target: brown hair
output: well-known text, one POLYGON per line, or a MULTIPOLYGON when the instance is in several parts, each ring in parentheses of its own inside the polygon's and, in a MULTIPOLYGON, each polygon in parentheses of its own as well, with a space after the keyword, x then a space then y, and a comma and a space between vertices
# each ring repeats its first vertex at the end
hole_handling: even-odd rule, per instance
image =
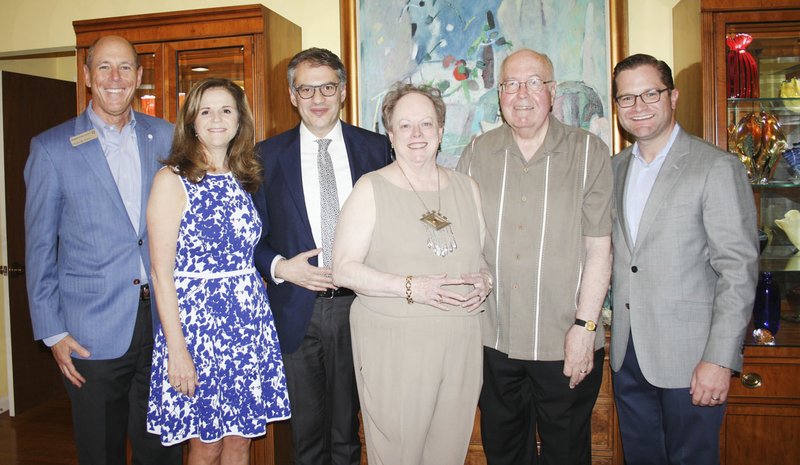
POLYGON ((238 85, 227 79, 221 78, 207 78, 196 83, 189 92, 178 115, 169 159, 161 161, 166 165, 175 167, 178 174, 195 183, 200 182, 206 174, 209 167, 202 144, 195 134, 194 123, 199 111, 201 98, 207 90, 218 88, 228 91, 235 100, 239 117, 239 127, 237 133, 229 144, 227 152, 227 162, 230 170, 248 192, 254 193, 260 184, 262 167, 256 158, 254 150, 254 122, 244 91, 238 85))
POLYGON ((615 95, 617 90, 616 81, 617 77, 621 72, 648 65, 654 67, 658 73, 662 82, 670 91, 675 88, 671 68, 663 60, 659 60, 650 55, 644 54, 634 54, 622 60, 614 67, 613 76, 613 90, 615 95))
POLYGON ((438 127, 443 128, 445 124, 446 106, 442 98, 439 89, 425 85, 417 86, 413 84, 400 82, 396 82, 385 96, 383 100, 381 113, 383 125, 387 131, 392 127, 390 126, 394 111, 398 101, 403 97, 411 93, 416 93, 424 96, 431 100, 437 116, 438 127))

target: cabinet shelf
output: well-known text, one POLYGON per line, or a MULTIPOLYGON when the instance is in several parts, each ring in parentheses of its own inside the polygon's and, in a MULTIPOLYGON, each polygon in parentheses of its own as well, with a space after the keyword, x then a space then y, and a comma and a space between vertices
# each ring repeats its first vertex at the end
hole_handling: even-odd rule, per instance
MULTIPOLYGON (((721 435, 722 465, 743 465, 751 463, 768 463, 772 465, 796 465, 800 452, 800 443, 791 439, 800 426, 800 390, 797 386, 797 378, 800 374, 800 323, 790 320, 797 314, 800 285, 800 258, 795 247, 775 222, 791 210, 800 210, 800 181, 795 170, 781 159, 770 183, 752 185, 758 216, 758 226, 771 239, 759 259, 759 270, 772 272, 781 292, 782 321, 773 346, 756 345, 752 335, 752 327, 748 328, 744 343, 744 366, 740 376, 733 378, 721 435)), ((766 111, 777 117, 789 148, 800 144, 800 98, 780 97, 781 82, 796 76, 800 62, 800 9, 796 0, 701 0, 704 134, 707 140, 728 151, 730 142, 738 142, 731 132, 748 113, 766 111), (727 35, 741 33, 750 35, 752 40, 747 49, 757 63, 755 79, 750 82, 758 98, 728 98, 729 78, 727 35)))

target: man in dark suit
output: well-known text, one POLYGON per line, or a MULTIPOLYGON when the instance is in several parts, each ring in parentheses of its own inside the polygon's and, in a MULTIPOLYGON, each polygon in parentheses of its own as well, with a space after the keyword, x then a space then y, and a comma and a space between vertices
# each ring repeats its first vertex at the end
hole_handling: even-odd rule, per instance
POLYGON ((131 104, 143 74, 134 48, 122 37, 109 36, 101 38, 89 49, 84 71, 86 84, 91 87, 93 100, 82 114, 33 138, 24 174, 27 188, 25 210, 27 283, 34 336, 49 345, 63 375, 70 400, 80 464, 113 465, 126 464, 126 431, 130 439, 134 464, 181 464, 181 447, 161 447, 158 436, 147 433, 145 427, 153 340, 152 313, 147 279, 150 263, 144 210, 159 159, 167 157, 172 139, 172 126, 165 121, 132 111, 131 104))
POLYGON ((360 441, 358 435, 358 404, 350 339, 349 312, 355 294, 349 289, 335 288, 332 281, 330 255, 338 212, 359 176, 391 163, 390 145, 386 137, 340 122, 339 114, 346 95, 346 72, 340 58, 326 49, 312 48, 295 55, 288 66, 289 97, 303 120, 297 127, 259 143, 256 148, 264 167, 263 186, 253 198, 264 223, 261 240, 256 251, 256 266, 267 280, 269 296, 283 354, 292 413, 291 421, 296 465, 354 465, 360 463, 360 441))

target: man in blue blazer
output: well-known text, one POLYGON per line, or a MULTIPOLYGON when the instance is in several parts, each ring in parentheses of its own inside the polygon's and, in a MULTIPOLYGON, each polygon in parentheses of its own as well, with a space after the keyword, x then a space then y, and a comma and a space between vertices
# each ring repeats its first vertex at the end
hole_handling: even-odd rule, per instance
POLYGON ((134 464, 181 464, 180 447, 164 448, 156 435, 147 434, 145 427, 153 337, 153 320, 147 280, 150 263, 144 213, 152 180, 160 159, 168 156, 173 127, 165 121, 132 111, 131 103, 143 75, 134 49, 124 38, 109 36, 99 39, 89 50, 84 71, 86 85, 92 88, 93 100, 82 114, 33 138, 24 174, 27 188, 25 209, 27 285, 34 337, 50 346, 64 378, 72 404, 73 420, 80 464, 126 464, 126 433, 130 438, 134 464))
POLYGON ((288 67, 289 95, 302 120, 301 125, 258 144, 257 150, 264 167, 263 185, 253 198, 264 223, 261 240, 255 253, 256 265, 268 282, 268 292, 283 354, 292 413, 291 421, 296 465, 357 465, 360 461, 360 443, 358 435, 358 400, 354 375, 348 312, 355 295, 350 289, 334 288, 331 277, 330 251, 338 211, 360 176, 391 163, 390 145, 386 137, 340 122, 339 115, 346 91, 346 73, 340 58, 326 49, 312 48, 295 55, 288 67))

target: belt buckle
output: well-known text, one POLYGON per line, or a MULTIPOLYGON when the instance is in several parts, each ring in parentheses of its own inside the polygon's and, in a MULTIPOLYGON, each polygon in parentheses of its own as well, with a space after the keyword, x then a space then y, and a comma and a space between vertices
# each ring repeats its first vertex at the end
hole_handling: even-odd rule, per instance
POLYGON ((149 284, 142 284, 140 288, 140 300, 150 300, 151 295, 150 292, 149 284))

